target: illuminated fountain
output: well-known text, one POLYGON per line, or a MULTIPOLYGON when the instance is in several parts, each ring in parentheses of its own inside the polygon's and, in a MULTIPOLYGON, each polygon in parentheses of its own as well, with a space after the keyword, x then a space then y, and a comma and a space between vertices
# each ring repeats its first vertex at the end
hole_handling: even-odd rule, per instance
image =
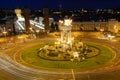
POLYGON ((98 54, 99 52, 100 51, 95 48, 91 47, 93 50, 91 50, 86 44, 83 44, 83 42, 78 40, 74 40, 74 39, 71 34, 72 24, 71 26, 72 20, 68 18, 66 19, 62 20, 64 21, 60 20, 59 23, 59 29, 61 33, 61 35, 60 39, 57 39, 57 41, 52 43, 45 44, 45 46, 41 48, 40 49, 39 53, 38 55, 43 58, 53 60, 77 60, 82 61, 80 60, 85 60, 85 58, 86 58, 94 56, 98 54), (94 55, 93 51, 94 50, 97 50, 96 51, 97 54, 94 55), (89 55, 90 53, 90 56, 89 55), (91 55, 92 53, 92 56, 91 55))
POLYGON ((74 38, 71 37, 71 30, 72 24, 71 26, 72 20, 70 19, 64 19, 64 21, 60 20, 59 23, 59 29, 61 32, 61 36, 60 40, 58 40, 63 47, 65 48, 69 45, 70 45, 72 49, 72 42, 74 38))
POLYGON ((71 34, 71 27, 72 25, 71 24, 72 20, 70 19, 66 19, 63 21, 60 20, 59 22, 60 24, 59 23, 59 28, 61 32, 61 39, 60 40, 62 44, 68 44, 72 41, 71 34))

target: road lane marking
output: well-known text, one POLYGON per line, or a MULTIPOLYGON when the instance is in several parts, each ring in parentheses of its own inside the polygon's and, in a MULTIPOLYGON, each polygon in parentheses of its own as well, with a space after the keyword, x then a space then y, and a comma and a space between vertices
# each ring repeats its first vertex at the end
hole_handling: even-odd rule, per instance
POLYGON ((75 75, 73 69, 71 69, 72 73, 73 80, 75 80, 75 75))

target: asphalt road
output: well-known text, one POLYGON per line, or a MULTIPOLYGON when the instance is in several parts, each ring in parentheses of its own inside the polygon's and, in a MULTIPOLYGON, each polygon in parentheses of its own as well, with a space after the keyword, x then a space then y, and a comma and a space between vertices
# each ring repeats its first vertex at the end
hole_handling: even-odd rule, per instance
POLYGON ((106 45, 110 47, 116 51, 117 55, 117 59, 111 65, 106 67, 102 67, 98 69, 88 70, 80 72, 76 70, 72 69, 67 70, 63 71, 60 70, 62 69, 56 70, 57 69, 51 70, 41 69, 37 69, 27 66, 23 65, 19 59, 19 54, 21 50, 29 46, 35 45, 43 41, 48 41, 55 40, 52 38, 47 38, 49 39, 44 39, 38 40, 40 39, 29 41, 30 42, 12 44, 8 44, 8 49, 4 50, 0 50, 0 80, 120 80, 120 62, 119 58, 120 52, 120 42, 118 41, 100 40, 91 38, 83 38, 84 41, 89 41, 96 42, 101 44, 106 45))

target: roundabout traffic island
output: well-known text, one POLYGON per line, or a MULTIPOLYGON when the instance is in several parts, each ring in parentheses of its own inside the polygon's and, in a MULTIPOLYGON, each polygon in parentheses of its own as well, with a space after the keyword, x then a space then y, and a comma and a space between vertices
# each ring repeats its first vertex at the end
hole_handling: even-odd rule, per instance
MULTIPOLYGON (((72 49, 69 47, 63 49, 60 45, 58 46, 59 45, 54 45, 54 42, 47 42, 49 43, 44 43, 29 47, 25 49, 21 52, 21 59, 26 63, 30 65, 32 65, 38 67, 49 68, 49 69, 53 68, 58 69, 78 69, 80 70, 85 69, 89 70, 88 69, 96 68, 104 66, 108 63, 110 63, 113 59, 114 61, 115 55, 116 53, 110 48, 106 46, 101 45, 101 44, 90 42, 82 42, 85 44, 81 45, 83 46, 79 45, 76 47, 73 45, 72 49)), ((74 43, 76 44, 80 43, 78 42, 74 43)))
POLYGON ((82 42, 77 43, 79 42, 75 43, 74 44, 72 47, 72 49, 70 46, 64 47, 62 45, 58 45, 50 44, 49 46, 49 43, 42 48, 39 49, 38 54, 39 57, 47 60, 56 61, 76 61, 80 62, 86 60, 84 59, 90 58, 96 56, 100 54, 100 50, 96 47, 88 45, 85 44, 84 47, 82 42))

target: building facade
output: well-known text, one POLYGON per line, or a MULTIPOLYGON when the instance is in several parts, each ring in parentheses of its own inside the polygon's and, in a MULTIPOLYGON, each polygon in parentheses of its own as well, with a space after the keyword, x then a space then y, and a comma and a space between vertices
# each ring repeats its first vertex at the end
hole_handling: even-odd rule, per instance
POLYGON ((106 22, 73 22, 72 25, 72 30, 76 30, 75 31, 77 30, 86 31, 109 31, 114 33, 118 33, 120 30, 120 22, 116 21, 118 20, 112 19, 106 22))

